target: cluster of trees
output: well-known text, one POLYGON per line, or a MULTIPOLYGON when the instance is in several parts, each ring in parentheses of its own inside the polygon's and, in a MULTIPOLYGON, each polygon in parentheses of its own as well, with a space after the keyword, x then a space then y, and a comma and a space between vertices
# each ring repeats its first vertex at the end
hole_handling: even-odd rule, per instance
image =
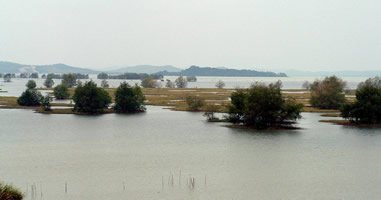
MULTIPOLYGON (((188 83, 188 80, 182 76, 180 76, 173 82, 167 78, 165 86, 167 88, 186 88, 188 83)), ((162 86, 162 84, 156 80, 153 76, 150 76, 142 80, 141 85, 144 88, 161 88, 162 86)))
POLYGON ((9 73, 5 74, 0 74, 0 78, 3 78, 4 80, 4 82, 11 82, 12 77, 13 78, 16 78, 16 75, 14 74, 9 73))
POLYGON ((87 74, 74 73, 62 74, 58 74, 50 73, 46 75, 45 74, 41 76, 43 77, 41 78, 49 78, 49 77, 53 79, 64 79, 66 74, 67 77, 67 75, 74 76, 76 80, 77 79, 89 79, 89 75, 87 74))
POLYGON ((229 112, 226 118, 230 122, 237 124, 241 124, 258 128, 265 128, 273 126, 283 126, 292 124, 302 116, 300 114, 304 105, 297 103, 291 99, 285 99, 281 92, 281 88, 282 84, 280 81, 267 85, 256 83, 252 85, 249 89, 241 89, 231 94, 231 106, 229 106, 229 112))
POLYGON ((99 79, 118 79, 135 80, 141 80, 150 77, 150 76, 157 80, 163 78, 163 75, 159 74, 151 74, 151 75, 144 73, 126 73, 118 75, 109 75, 105 73, 101 73, 97 75, 98 80, 99 79))
POLYGON ((19 76, 19 78, 39 78, 39 74, 35 72, 36 73, 21 73, 19 76))
MULTIPOLYGON (((88 81, 83 85, 76 88, 74 93, 73 98, 75 105, 73 110, 76 111, 86 113, 101 113, 108 108, 111 103, 111 97, 105 89, 97 87, 97 84, 92 81, 88 81)), ((124 113, 125 112, 131 112, 144 111, 145 109, 144 102, 145 98, 140 87, 136 84, 133 88, 127 83, 123 81, 117 89, 115 93, 115 105, 112 107, 115 111, 124 113)))
POLYGON ((26 85, 27 88, 21 95, 18 99, 17 101, 18 105, 23 106, 41 106, 42 109, 46 111, 51 109, 51 103, 50 105, 51 98, 49 95, 43 96, 39 91, 35 90, 36 86, 36 82, 33 80, 29 80, 26 85))
POLYGON ((356 98, 355 102, 347 102, 345 96, 346 86, 346 82, 335 76, 331 76, 321 80, 317 80, 312 83, 305 82, 302 87, 311 91, 311 97, 310 102, 311 106, 323 109, 339 109, 342 117, 356 123, 366 123, 370 124, 377 123, 381 123, 381 79, 378 77, 366 79, 368 80, 359 84, 356 91, 356 98))
MULTIPOLYGON (((90 81, 79 85, 75 90, 72 98, 75 103, 73 110, 78 112, 89 113, 101 113, 110 106, 112 99, 108 92, 104 89, 96 86, 98 85, 92 81, 90 81)), ((145 98, 141 89, 138 85, 132 86, 125 82, 122 82, 115 92, 115 104, 112 108, 118 113, 144 111, 145 109, 144 102, 145 98)), ((44 110, 51 110, 51 98, 48 96, 42 96, 40 92, 34 89, 36 83, 32 80, 27 83, 27 88, 17 100, 18 104, 22 106, 40 106, 44 110)), ((70 93, 66 84, 62 83, 54 88, 54 96, 58 99, 65 99, 70 97, 70 93)))
POLYGON ((351 103, 344 104, 341 108, 341 116, 353 122, 358 123, 366 123, 368 124, 381 123, 381 80, 378 76, 374 78, 370 78, 365 81, 359 84, 356 93, 356 98, 355 102, 351 103))

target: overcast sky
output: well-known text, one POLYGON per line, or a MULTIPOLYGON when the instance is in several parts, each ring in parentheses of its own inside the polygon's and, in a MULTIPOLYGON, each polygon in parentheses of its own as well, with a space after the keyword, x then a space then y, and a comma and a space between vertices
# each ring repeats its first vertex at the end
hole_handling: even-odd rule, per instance
POLYGON ((350 70, 381 69, 381 0, 375 0, 0 0, 0 60, 29 64, 44 64, 63 63, 76 66, 92 68, 146 64, 159 65, 173 65, 184 69, 192 65, 217 67, 222 66, 233 68, 280 70, 287 69, 316 70, 350 70))

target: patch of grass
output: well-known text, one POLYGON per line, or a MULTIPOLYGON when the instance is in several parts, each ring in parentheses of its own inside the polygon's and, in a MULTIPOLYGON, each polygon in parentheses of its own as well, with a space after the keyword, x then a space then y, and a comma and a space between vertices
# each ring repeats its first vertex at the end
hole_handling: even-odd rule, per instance
POLYGON ((292 130, 301 129, 301 128, 293 126, 286 126, 288 125, 280 126, 282 125, 276 126, 271 126, 263 129, 259 129, 255 127, 250 126, 238 125, 226 125, 226 127, 232 128, 245 129, 262 130, 292 130))
MULTIPOLYGON (((195 96, 199 99, 203 100, 208 105, 212 104, 218 106, 218 112, 228 112, 227 106, 231 104, 230 97, 231 93, 237 90, 233 89, 204 88, 203 88, 141 88, 146 98, 145 105, 164 106, 168 106, 171 110, 180 111, 187 111, 186 96, 195 96)), ((308 90, 302 89, 284 89, 283 92, 284 97, 294 99, 297 103, 301 103, 304 105, 303 112, 330 113, 336 113, 340 111, 336 110, 333 110, 314 108, 309 105, 310 94, 308 90), (297 93, 286 93, 288 92, 299 92, 297 93)), ((21 107, 17 105, 17 97, 0 97, 0 105, 6 105, 0 108, 14 108, 37 109, 34 107, 21 107)), ((114 101, 114 94, 117 88, 107 88, 106 90, 112 98, 113 103, 114 101)), ((72 107, 74 104, 52 103, 52 106, 67 106, 72 107)), ((52 113, 64 113, 71 114, 67 111, 63 111, 66 109, 61 109, 52 113)), ((74 94, 75 88, 69 88, 70 97, 74 94)), ((206 105, 198 109, 202 112, 206 111, 206 105)), ((40 88, 37 90, 53 90, 50 88, 40 88)), ((350 97, 346 99, 351 102, 355 98, 350 97)), ((355 92, 351 90, 347 92, 351 94, 355 92)))
POLYGON ((303 109, 303 112, 307 112, 320 113, 335 113, 339 112, 339 110, 329 109, 321 109, 313 107, 307 106, 306 105, 303 109))
POLYGON ((324 113, 326 114, 322 114, 319 116, 326 117, 341 117, 341 114, 339 113, 324 113))

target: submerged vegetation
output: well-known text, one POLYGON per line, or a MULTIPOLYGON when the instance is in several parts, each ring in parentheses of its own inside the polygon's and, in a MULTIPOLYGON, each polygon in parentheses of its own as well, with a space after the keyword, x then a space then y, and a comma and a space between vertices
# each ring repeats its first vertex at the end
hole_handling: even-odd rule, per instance
POLYGON ((24 195, 20 190, 11 185, 4 184, 0 182, 0 200, 19 200, 23 199, 24 195))

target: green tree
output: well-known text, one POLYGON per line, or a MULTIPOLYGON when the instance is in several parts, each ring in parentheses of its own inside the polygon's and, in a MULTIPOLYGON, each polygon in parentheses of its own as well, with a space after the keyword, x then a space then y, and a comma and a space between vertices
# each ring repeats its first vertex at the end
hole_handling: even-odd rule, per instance
POLYGON ((186 88, 187 86, 187 82, 186 78, 185 78, 182 76, 178 77, 175 81, 175 85, 178 87, 176 88, 186 88))
POLYGON ((70 88, 72 88, 77 85, 75 84, 77 83, 76 81, 77 79, 75 74, 70 73, 68 74, 63 74, 62 78, 63 78, 61 83, 64 84, 65 84, 70 88))
POLYGON ((56 99, 67 99, 71 96, 70 95, 68 88, 66 84, 59 84, 61 85, 57 85, 54 89, 53 93, 56 99))
POLYGON ((101 82, 101 87, 104 88, 109 88, 109 84, 107 80, 105 79, 104 78, 101 82))
POLYGON ((42 96, 40 92, 35 90, 30 89, 26 89, 28 90, 25 90, 19 98, 18 97, 17 103, 22 106, 39 106, 42 98, 42 96))
POLYGON ((45 81, 44 82, 44 86, 46 86, 48 88, 52 88, 54 84, 54 82, 52 78, 53 77, 47 77, 45 81))
POLYGON ((341 108, 341 114, 344 118, 348 119, 353 122, 362 123, 370 123, 368 124, 377 123, 381 123, 381 80, 378 76, 374 78, 370 78, 363 82, 359 84, 356 93, 356 98, 355 102, 346 104, 341 108))
POLYGON ((39 78, 39 74, 37 73, 32 73, 30 77, 33 78, 39 78))
POLYGON ((346 82, 339 78, 335 76, 330 76, 332 77, 327 77, 323 80, 317 80, 313 82, 310 86, 311 96, 310 100, 310 104, 314 107, 318 107, 322 109, 337 109, 341 107, 346 101, 344 92, 346 86, 346 82))
POLYGON ((193 111, 199 111, 202 106, 204 105, 204 101, 199 98, 195 96, 187 96, 186 98, 186 102, 188 106, 188 110, 193 111))
POLYGON ((124 82, 120 84, 115 93, 115 104, 113 108, 117 111, 120 112, 129 112, 144 111, 145 109, 144 102, 145 98, 141 89, 137 84, 133 87, 131 87, 128 83, 124 82))
POLYGON ((248 126, 252 126, 256 128, 265 128, 273 126, 279 126, 288 125, 294 123, 297 119, 302 118, 300 114, 303 106, 290 99, 286 100, 281 93, 281 81, 267 86, 259 83, 253 84, 250 88, 245 90, 243 89, 232 93, 231 98, 232 103, 229 110, 228 120, 233 123, 241 123, 248 126))
POLYGON ((107 73, 101 73, 97 75, 97 78, 100 79, 108 79, 109 77, 107 73))
POLYGON ((36 82, 33 80, 29 80, 26 85, 27 88, 30 89, 35 89, 36 87, 36 82))
POLYGON ((40 104, 42 110, 47 111, 51 111, 51 106, 50 101, 51 103, 51 97, 49 95, 45 95, 47 96, 41 98, 40 102, 41 106, 40 104))
POLYGON ((111 98, 107 92, 102 88, 97 87, 96 83, 92 82, 94 81, 88 81, 90 82, 86 82, 83 86, 76 87, 73 97, 73 101, 75 102, 74 111, 82 112, 87 113, 99 113, 103 112, 104 109, 108 108, 108 107, 111 102, 111 98))
POLYGON ((157 88, 159 85, 159 83, 155 80, 153 76, 150 76, 146 78, 141 81, 141 86, 144 88, 157 88))
POLYGON ((8 73, 3 76, 4 82, 11 82, 12 80, 12 74, 8 73))

